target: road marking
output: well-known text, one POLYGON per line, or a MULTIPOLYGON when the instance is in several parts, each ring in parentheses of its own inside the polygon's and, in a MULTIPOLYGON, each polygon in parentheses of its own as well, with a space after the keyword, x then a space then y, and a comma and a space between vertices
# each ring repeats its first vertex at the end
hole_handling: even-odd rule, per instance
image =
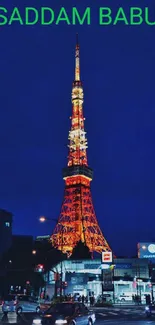
POLYGON ((102 316, 107 316, 107 314, 99 313, 98 314, 102 316))
MULTIPOLYGON (((120 310, 128 312, 130 312, 135 311, 133 309, 129 308, 127 309, 120 309, 120 310)), ((137 311, 137 310, 136 309, 136 311, 137 311)))
POLYGON ((110 312, 109 313, 109 314, 114 315, 118 315, 118 313, 110 312))
POLYGON ((8 313, 8 323, 17 323, 17 317, 16 313, 8 313))

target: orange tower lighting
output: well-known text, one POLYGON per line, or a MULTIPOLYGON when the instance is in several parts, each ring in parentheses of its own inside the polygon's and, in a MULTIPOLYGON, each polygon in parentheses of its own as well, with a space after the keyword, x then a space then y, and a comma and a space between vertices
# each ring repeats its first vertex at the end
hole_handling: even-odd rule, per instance
POLYGON ((84 128, 83 103, 84 99, 82 83, 80 79, 80 58, 78 36, 77 37, 75 55, 75 79, 72 86, 72 106, 71 129, 69 133, 69 144, 68 167, 63 169, 63 178, 65 181, 65 185, 64 198, 58 222, 51 237, 52 245, 70 256, 72 253, 73 249, 79 241, 81 241, 86 244, 91 252, 96 252, 111 251, 111 249, 106 241, 98 224, 93 205, 90 187, 90 182, 92 181, 93 173, 92 169, 88 167, 87 154, 87 144, 86 133, 84 128))

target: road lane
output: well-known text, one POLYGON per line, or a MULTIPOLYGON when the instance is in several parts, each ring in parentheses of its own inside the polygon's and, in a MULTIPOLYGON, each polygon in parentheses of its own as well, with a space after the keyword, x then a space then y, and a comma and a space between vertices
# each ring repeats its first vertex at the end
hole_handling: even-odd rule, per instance
MULTIPOLYGON (((110 325, 153 325, 154 323, 154 321, 142 320, 143 321, 134 320, 130 321, 132 320, 109 320, 111 319, 107 320, 104 320, 104 323, 103 320, 98 319, 95 323, 95 325, 107 325, 105 324, 110 325)), ((31 323, 30 321, 26 323, 23 321, 19 322, 21 323, 12 323, 12 325, 17 325, 15 324, 22 325, 32 325, 32 321, 31 323)), ((7 325, 10 323, 0 323, 3 325, 7 325)))
MULTIPOLYGON (((144 307, 139 306, 135 306, 135 308, 116 308, 112 307, 108 308, 108 307, 97 308, 93 308, 94 311, 96 315, 96 325, 100 325, 106 323, 111 324, 108 322, 114 322, 115 324, 120 324, 120 322, 123 322, 122 325, 127 322, 129 323, 126 324, 130 325, 129 322, 131 321, 136 321, 138 325, 138 321, 143 321, 145 325, 146 324, 153 324, 155 320, 155 319, 154 315, 151 319, 147 319, 145 315, 144 308, 144 307)), ((11 324, 14 325, 16 324, 21 325, 32 325, 33 318, 35 318, 39 316, 35 313, 24 313, 20 315, 16 315, 15 311, 14 313, 10 313, 6 316, 1 313, 0 314, 0 324, 5 325, 11 324)))

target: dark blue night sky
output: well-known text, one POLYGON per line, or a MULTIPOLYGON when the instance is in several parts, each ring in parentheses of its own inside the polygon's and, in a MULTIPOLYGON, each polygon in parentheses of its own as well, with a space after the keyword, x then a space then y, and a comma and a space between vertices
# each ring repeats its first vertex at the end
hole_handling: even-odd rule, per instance
POLYGON ((92 183, 92 194, 97 217, 103 233, 116 255, 124 255, 131 256, 136 254, 136 245, 138 241, 150 241, 155 240, 154 230, 155 222, 155 68, 155 44, 154 40, 155 28, 145 25, 135 26, 125 26, 121 23, 115 26, 98 26, 98 7, 103 6, 115 7, 123 6, 126 10, 129 6, 148 6, 153 9, 151 1, 102 1, 47 1, 16 1, 11 6, 8 1, 2 1, 2 5, 10 9, 17 5, 23 12, 24 6, 49 6, 58 11, 62 5, 68 10, 75 5, 81 12, 87 5, 91 7, 92 22, 90 26, 69 26, 62 24, 49 26, 21 26, 17 23, 13 25, 0 27, 0 40, 1 44, 0 57, 0 180, 0 206, 14 213, 13 233, 18 234, 28 234, 39 235, 50 234, 55 226, 51 223, 39 224, 37 217, 41 215, 55 218, 59 216, 63 196, 64 184, 62 177, 62 168, 67 165, 67 149, 71 110, 71 89, 74 76, 74 65, 75 33, 79 33, 81 57, 81 75, 83 83, 85 99, 84 103, 85 127, 88 139, 88 165, 94 169, 94 179, 92 183))

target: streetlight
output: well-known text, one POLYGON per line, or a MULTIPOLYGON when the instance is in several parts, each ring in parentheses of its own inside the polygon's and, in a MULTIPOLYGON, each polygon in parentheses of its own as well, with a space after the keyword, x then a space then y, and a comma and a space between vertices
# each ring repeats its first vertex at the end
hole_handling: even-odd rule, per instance
POLYGON ((39 219, 39 221, 43 223, 44 222, 46 221, 46 218, 43 216, 42 215, 39 219))
POLYGON ((40 223, 41 222, 45 222, 46 221, 45 216, 44 218, 43 216, 39 218, 40 223))
POLYGON ((36 250, 32 250, 32 254, 35 255, 36 255, 36 250))
POLYGON ((58 219, 54 218, 48 218, 45 216, 40 216, 39 219, 40 222, 43 223, 47 221, 54 221, 58 223, 58 219))
MULTIPOLYGON (((40 216, 39 219, 40 222, 43 223, 47 221, 53 221, 57 223, 57 224, 61 226, 61 231, 60 229, 61 237, 61 253, 63 250, 63 231, 65 226, 63 225, 59 222, 58 223, 58 219, 52 218, 48 218, 44 216, 40 216)), ((60 297, 62 297, 62 282, 63 284, 62 279, 62 273, 63 275, 62 268, 62 257, 61 259, 61 270, 60 275, 61 273, 60 286, 60 297)))

